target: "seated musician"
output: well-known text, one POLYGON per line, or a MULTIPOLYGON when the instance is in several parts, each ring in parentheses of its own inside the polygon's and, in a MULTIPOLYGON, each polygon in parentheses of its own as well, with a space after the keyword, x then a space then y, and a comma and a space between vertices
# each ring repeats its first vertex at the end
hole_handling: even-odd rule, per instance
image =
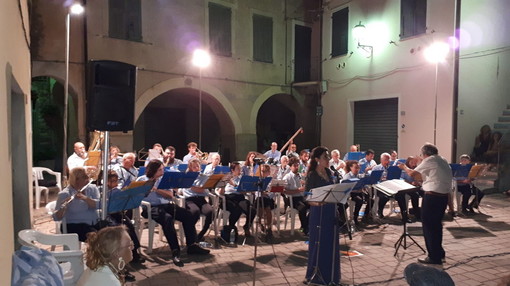
POLYGON ((257 174, 257 170, 259 166, 259 165, 255 163, 256 152, 251 151, 247 153, 246 160, 245 159, 244 165, 242 168, 242 175, 245 176, 254 176, 257 174))
MULTIPOLYGON (((198 234, 196 238, 196 242, 202 241, 212 222, 213 216, 213 208, 205 199, 209 194, 208 190, 198 186, 193 186, 189 188, 184 188, 180 189, 185 199, 186 210, 190 213, 195 223, 199 220, 201 214, 205 216, 205 221, 202 227, 202 229, 198 234)), ((193 157, 188 163, 188 167, 186 172, 200 172, 201 165, 199 160, 193 157)), ((216 158, 212 161, 216 161, 216 166, 220 160, 220 156, 216 152, 216 158)), ((212 170, 214 171, 214 167, 212 170)))
POLYGON ((289 147, 286 152, 286 156, 290 158, 290 157, 294 157, 299 158, 299 156, 297 152, 297 145, 293 143, 292 142, 289 146, 289 147))
POLYGON ((332 167, 339 172, 339 173, 342 178, 345 174, 345 169, 344 171, 345 166, 345 162, 344 161, 340 159, 340 151, 336 149, 332 151, 331 152, 331 159, 329 163, 331 169, 331 167, 332 167))
MULTIPOLYGON (((355 225, 359 226, 359 220, 358 222, 359 213, 364 202, 368 202, 369 195, 361 189, 351 191, 351 199, 355 202, 355 206, 353 212, 353 218, 355 225)), ((343 178, 344 180, 355 179, 359 178, 359 174, 360 168, 358 161, 354 160, 347 160, 345 167, 345 174, 343 178)), ((367 222, 369 218, 370 214, 370 209, 368 203, 364 212, 363 222, 367 222)), ((373 198, 370 205, 373 206, 373 198)))
POLYGON ((136 181, 138 174, 138 170, 134 167, 135 159, 136 161, 136 156, 133 152, 129 152, 124 154, 123 159, 121 165, 117 166, 114 170, 118 176, 118 188, 121 189, 126 186, 128 186, 130 182, 136 181))
POLYGON ((76 167, 81 167, 85 168, 86 171, 93 170, 91 171, 97 170, 97 166, 86 166, 85 163, 88 159, 88 155, 86 151, 85 150, 85 145, 81 142, 76 142, 74 145, 74 153, 68 158, 67 162, 67 166, 69 170, 70 171, 76 167))
MULTIPOLYGON (((183 264, 180 259, 180 249, 174 225, 174 219, 179 220, 182 224, 185 234, 188 254, 207 254, 211 251, 201 248, 196 242, 196 232, 195 225, 196 221, 186 209, 182 208, 171 202, 174 197, 173 190, 165 190, 157 188, 164 173, 164 167, 162 161, 153 158, 147 166, 145 175, 138 178, 137 181, 149 181, 155 185, 143 200, 151 203, 151 211, 152 219, 161 225, 166 238, 171 250, 174 264, 181 267, 183 264)), ((141 215, 147 218, 146 208, 141 215)))
MULTIPOLYGON (((403 222, 411 223, 412 221, 409 219, 407 211, 407 203, 405 199, 405 192, 399 192, 395 195, 395 199, 400 207, 401 213, 401 218, 403 222)), ((381 163, 373 168, 372 171, 378 170, 382 170, 384 171, 382 180, 385 180, 385 175, 389 166, 390 160, 391 157, 389 153, 382 153, 380 159, 381 157, 381 163)), ((378 191, 377 196, 379 197, 378 210, 378 215, 380 218, 384 218, 383 211, 386 204, 390 199, 392 197, 382 192, 378 191)), ((415 215, 418 219, 420 216, 419 211, 415 215)), ((411 196, 411 192, 407 193, 411 196)), ((417 205, 416 207, 417 211, 418 209, 417 205)))
MULTIPOLYGON (((460 193, 462 193, 462 212, 465 214, 474 213, 474 208, 478 208, 480 201, 484 197, 484 193, 474 186, 472 184, 472 180, 469 178, 463 178, 457 181, 457 188, 460 193), (470 204, 469 200, 471 195, 475 195, 475 199, 474 197, 470 204)), ((466 154, 460 155, 460 164, 464 166, 471 163, 470 156, 466 154)))
POLYGON ((189 142, 187 146, 188 150, 189 153, 183 157, 183 164, 188 164, 188 163, 192 158, 196 158, 199 159, 197 152, 197 143, 193 142, 189 142))
POLYGON ((348 156, 350 152, 358 152, 358 148, 357 145, 351 145, 348 152, 344 154, 343 160, 346 161, 348 160, 348 156))
POLYGON ((243 212, 246 216, 246 222, 243 227, 246 237, 251 237, 250 231, 251 225, 252 225, 256 215, 256 210, 252 206, 249 200, 247 200, 242 192, 239 192, 235 189, 237 188, 241 178, 241 167, 239 163, 234 162, 230 164, 230 169, 232 173, 232 178, 228 182, 225 187, 219 190, 220 195, 225 195, 226 203, 226 209, 230 212, 228 229, 227 233, 230 233, 230 229, 236 229, 236 224, 240 217, 243 212))
POLYGON ((298 172, 299 166, 299 159, 293 156, 289 161, 290 169, 291 171, 286 175, 282 178, 287 182, 284 193, 291 196, 294 208, 298 211, 301 227, 302 232, 307 236, 309 231, 308 224, 308 217, 307 213, 310 207, 306 201, 303 195, 305 189, 304 182, 298 172))
MULTIPOLYGON (((424 191, 420 188, 413 192, 405 192, 410 196, 412 207, 412 213, 410 210, 409 213, 413 214, 417 220, 421 220, 421 210, 419 206, 419 197, 423 195, 424 191)), ((401 177, 403 179, 408 183, 418 187, 421 186, 421 181, 416 180, 405 172, 402 172, 401 177)), ((421 160, 413 156, 409 156, 406 161, 405 164, 408 168, 413 169, 417 167, 421 160)), ((400 209, 401 207, 401 212, 407 212, 407 203, 399 204, 400 209)), ((395 197, 398 202, 403 199, 405 200, 405 195, 398 193, 395 197)))
POLYGON ((89 177, 83 167, 75 167, 70 170, 69 179, 69 186, 67 187, 58 194, 56 205, 57 212, 53 216, 54 219, 59 221, 65 218, 66 227, 68 233, 77 233, 81 242, 86 242, 86 233, 98 231, 96 224, 99 218, 97 211, 99 207, 100 195, 98 188, 94 185, 90 183, 89 177))
POLYGON ((152 150, 149 150, 148 156, 144 164, 146 167, 151 160, 156 159, 162 161, 163 161, 163 149, 161 144, 159 143, 154 143, 152 149, 154 153, 149 152, 152 150))
MULTIPOLYGON (((290 172, 289 161, 289 157, 285 155, 283 155, 280 160, 280 164, 278 167, 278 169, 276 177, 278 180, 282 180, 284 176, 290 172)), ((298 157, 293 157, 297 159, 298 157)), ((298 158, 298 163, 299 163, 299 159, 298 158)))
POLYGON ((109 148, 109 152, 110 158, 108 168, 109 170, 114 169, 122 163, 122 156, 119 155, 120 151, 119 147, 113 145, 109 148))
POLYGON ((271 145, 271 149, 264 153, 264 155, 268 158, 268 162, 272 164, 278 164, 280 160, 281 154, 281 152, 277 150, 278 145, 276 142, 272 142, 271 145))
MULTIPOLYGON (((133 224, 129 218, 125 215, 125 211, 114 213, 108 214, 109 226, 117 226, 122 224, 126 226, 129 235, 133 244, 132 254, 133 256, 132 263, 143 263, 146 261, 140 255, 138 251, 140 247, 140 243, 133 224)), ((115 171, 111 170, 108 173, 108 179, 107 183, 108 189, 108 201, 110 202, 111 195, 122 190, 118 187, 118 175, 115 171)))
MULTIPOLYGON (((206 166, 203 172, 203 174, 207 175, 211 175, 214 174, 216 166, 220 166, 221 160, 221 156, 217 153, 213 153, 210 155, 211 161, 211 163, 206 166)), ((200 165, 200 160, 199 163, 200 165)))
MULTIPOLYGON (((365 158, 363 158, 359 160, 359 164, 362 169, 364 168, 364 173, 369 173, 377 164, 374 159, 375 154, 374 150, 370 149, 369 148, 366 152, 365 150, 365 158)), ((384 154, 388 154, 388 156, 389 158, 389 154, 387 153, 384 154)), ((389 164, 389 159, 388 162, 389 164)))
MULTIPOLYGON (((257 192, 256 195, 257 199, 256 200, 258 207, 259 213, 257 214, 259 219, 259 225, 261 225, 261 229, 266 232, 266 241, 271 242, 273 238, 272 229, 272 210, 275 209, 274 193, 269 193, 265 191, 267 190, 262 190, 262 192, 257 192), (261 224, 261 220, 262 216, 264 219, 264 224, 261 224)), ((260 165, 261 171, 261 178, 269 177, 271 175, 270 166, 266 164, 260 165)))
POLYGON ((176 169, 178 165, 183 164, 183 163, 184 162, 179 159, 175 158, 175 154, 176 150, 173 146, 170 146, 166 147, 164 152, 163 155, 163 162, 165 167, 169 167, 173 169, 176 169))
POLYGON ((299 170, 298 172, 305 178, 308 171, 308 168, 310 156, 310 152, 308 149, 304 149, 300 151, 299 155, 300 161, 299 170))
POLYGON ((391 159, 390 157, 390 162, 394 163, 391 165, 397 165, 397 162, 399 158, 398 159, 398 154, 396 150, 390 150, 389 155, 390 153, 391 159))

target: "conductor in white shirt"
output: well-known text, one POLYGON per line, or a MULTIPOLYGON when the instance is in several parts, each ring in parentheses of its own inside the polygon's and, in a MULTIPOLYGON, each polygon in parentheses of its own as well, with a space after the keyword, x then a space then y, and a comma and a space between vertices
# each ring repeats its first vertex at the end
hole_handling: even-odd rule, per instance
POLYGON ((428 256, 417 260, 421 263, 442 265, 445 256, 445 252, 442 246, 443 231, 442 220, 444 213, 448 203, 448 196, 451 192, 452 174, 449 164, 445 159, 438 155, 438 151, 437 147, 427 142, 421 149, 421 155, 424 159, 414 170, 409 168, 404 164, 397 165, 408 174, 417 180, 423 179, 423 185, 424 195, 422 203, 422 220, 423 230, 428 256))

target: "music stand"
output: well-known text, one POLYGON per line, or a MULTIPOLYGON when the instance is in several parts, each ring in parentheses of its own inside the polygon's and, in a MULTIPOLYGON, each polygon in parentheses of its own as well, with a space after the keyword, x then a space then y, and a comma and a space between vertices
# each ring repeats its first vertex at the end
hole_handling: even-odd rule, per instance
POLYGON ((158 186, 158 189, 165 189, 186 188, 190 188, 199 174, 198 172, 192 172, 184 173, 171 171, 169 172, 165 172, 158 186))
POLYGON ((149 183, 148 185, 139 186, 137 187, 111 193, 109 200, 107 211, 108 214, 115 213, 136 208, 140 206, 141 202, 145 196, 147 192, 149 192, 152 187, 149 183))
MULTIPOLYGON (((416 187, 402 180, 395 179, 393 180, 389 180, 376 185, 375 188, 380 191, 388 195, 392 196, 399 192, 412 192, 416 190, 416 187)), ((407 231, 407 221, 403 219, 403 232, 399 238, 396 242, 394 246, 396 250, 395 251, 394 256, 396 256, 400 247, 402 245, 405 250, 414 244, 417 245, 425 254, 425 251, 417 242, 407 231), (407 237, 413 242, 411 244, 407 245, 407 237)))
MULTIPOLYGON (((327 203, 340 204, 345 204, 351 191, 356 184, 356 182, 348 182, 350 183, 334 184, 316 188, 310 190, 311 194, 305 199, 310 202, 315 202, 323 204, 327 203)), ((320 228, 322 224, 323 212, 323 208, 321 207, 319 222, 318 226, 319 230, 317 241, 317 251, 314 269, 310 278, 308 285, 315 283, 313 281, 316 277, 321 280, 323 284, 326 284, 319 267, 320 251, 320 247, 322 230, 320 228)), ((335 263, 331 262, 331 274, 330 281, 333 281, 335 270, 334 272, 335 263)), ((333 243, 337 238, 337 224, 335 224, 333 230, 333 243)), ((337 251, 333 244, 331 258, 333 260, 337 251)))

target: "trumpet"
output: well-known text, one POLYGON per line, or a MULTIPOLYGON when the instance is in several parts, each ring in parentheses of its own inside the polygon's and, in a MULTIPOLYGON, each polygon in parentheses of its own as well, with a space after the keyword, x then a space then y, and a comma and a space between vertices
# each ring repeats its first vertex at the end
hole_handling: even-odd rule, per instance
POLYGON ((197 156, 201 161, 207 161, 209 154, 207 152, 203 152, 197 148, 196 150, 197 156))

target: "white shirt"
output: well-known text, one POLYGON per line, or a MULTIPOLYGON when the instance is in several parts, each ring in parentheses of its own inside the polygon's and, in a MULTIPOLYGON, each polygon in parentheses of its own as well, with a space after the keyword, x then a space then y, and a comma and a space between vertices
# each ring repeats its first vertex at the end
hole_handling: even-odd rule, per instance
POLYGON ((451 186, 453 177, 451 169, 448 163, 445 159, 438 155, 434 155, 426 158, 413 170, 420 173, 422 177, 423 181, 422 187, 424 191, 433 191, 433 192, 446 194, 450 193, 452 189, 451 186))
POLYGON ((87 159, 87 153, 85 153, 85 158, 83 158, 79 157, 76 153, 73 153, 68 159, 67 161, 67 165, 70 171, 75 168, 78 167, 83 167, 85 166, 85 162, 87 159))
MULTIPOLYGON (((301 176, 292 172, 290 172, 284 176, 283 181, 284 179, 287 183, 286 189, 290 190, 294 190, 292 191, 299 189, 301 186, 301 176)), ((302 191, 301 193, 292 194, 292 196, 301 196, 303 195, 302 191)))
POLYGON ((91 270, 88 268, 85 269, 77 283, 77 286, 96 286, 100 285, 117 286, 121 286, 121 283, 113 273, 109 267, 105 266, 99 268, 95 271, 91 270))

